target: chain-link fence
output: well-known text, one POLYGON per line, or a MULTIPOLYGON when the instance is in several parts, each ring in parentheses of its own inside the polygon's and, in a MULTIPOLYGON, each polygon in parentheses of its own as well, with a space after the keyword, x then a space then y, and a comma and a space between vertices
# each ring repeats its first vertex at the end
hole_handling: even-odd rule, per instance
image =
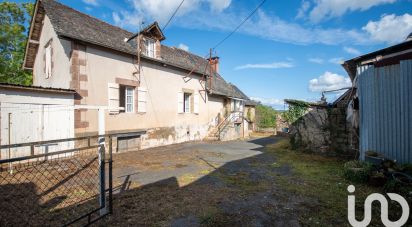
POLYGON ((40 226, 85 225, 94 221, 111 212, 111 148, 112 136, 107 137, 106 141, 109 145, 106 153, 104 142, 99 144, 97 136, 72 139, 48 141, 33 143, 6 145, 0 146, 0 153, 8 159, 0 159, 0 226, 40 226), (44 149, 44 144, 60 144, 67 143, 64 147, 68 149, 58 151, 48 152, 44 149), (108 173, 106 178, 104 172, 108 173))

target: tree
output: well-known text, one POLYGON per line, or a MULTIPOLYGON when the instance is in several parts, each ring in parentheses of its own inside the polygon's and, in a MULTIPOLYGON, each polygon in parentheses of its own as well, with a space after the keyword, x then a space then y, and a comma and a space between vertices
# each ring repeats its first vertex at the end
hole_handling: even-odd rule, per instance
POLYGON ((272 108, 272 107, 260 104, 259 103, 256 107, 256 119, 258 127, 263 128, 271 128, 276 127, 276 121, 277 111, 272 108))
POLYGON ((22 67, 25 48, 27 40, 27 28, 34 10, 34 5, 30 3, 1 2, 0 7, 0 82, 26 85, 30 85, 32 81, 32 76, 30 72, 25 71, 22 67))

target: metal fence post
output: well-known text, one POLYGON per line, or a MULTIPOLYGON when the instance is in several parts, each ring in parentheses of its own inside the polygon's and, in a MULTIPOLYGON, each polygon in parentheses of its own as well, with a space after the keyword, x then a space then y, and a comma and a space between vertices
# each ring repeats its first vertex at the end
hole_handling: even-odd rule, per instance
POLYGON ((113 210, 112 199, 112 191, 113 187, 112 178, 112 143, 113 138, 111 135, 109 138, 109 158, 108 163, 109 167, 108 171, 109 177, 108 175, 109 185, 109 196, 108 200, 109 204, 109 208, 108 213, 111 214, 112 214, 113 210))
POLYGON ((99 144, 98 152, 99 156, 99 166, 100 188, 100 193, 99 197, 100 207, 100 215, 102 216, 106 214, 106 204, 105 181, 105 135, 104 137, 105 132, 105 128, 104 109, 98 109, 98 118, 99 132, 99 136, 98 140, 99 144))

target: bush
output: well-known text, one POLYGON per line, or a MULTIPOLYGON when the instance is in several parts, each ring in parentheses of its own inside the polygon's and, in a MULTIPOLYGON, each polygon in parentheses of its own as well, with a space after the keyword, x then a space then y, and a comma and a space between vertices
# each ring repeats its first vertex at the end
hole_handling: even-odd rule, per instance
POLYGON ((372 171, 372 167, 369 163, 359 161, 355 160, 357 161, 350 161, 345 163, 344 166, 344 176, 347 180, 358 183, 363 183, 367 182, 372 171))
POLYGON ((262 105, 263 104, 258 104, 256 107, 256 116, 257 126, 260 128, 271 128, 276 127, 276 121, 277 111, 272 108, 273 107, 262 105))

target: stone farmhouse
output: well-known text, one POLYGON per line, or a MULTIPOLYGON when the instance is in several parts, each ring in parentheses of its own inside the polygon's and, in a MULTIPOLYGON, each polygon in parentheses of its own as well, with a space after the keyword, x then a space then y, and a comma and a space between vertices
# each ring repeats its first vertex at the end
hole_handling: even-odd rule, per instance
POLYGON ((35 5, 35 11, 31 24, 24 62, 24 68, 33 71, 33 86, 75 90, 74 105, 86 108, 74 110, 74 136, 83 136, 97 133, 98 124, 96 111, 86 107, 104 106, 109 109, 105 114, 105 133, 141 130, 145 132, 142 136, 123 138, 121 144, 125 149, 136 148, 145 148, 195 140, 214 139, 229 140, 248 136, 249 130, 254 128, 254 103, 235 86, 225 81, 219 73, 219 57, 204 58, 180 49, 163 45, 162 41, 166 39, 156 21, 135 34, 92 17, 53 0, 38 0, 35 5))

